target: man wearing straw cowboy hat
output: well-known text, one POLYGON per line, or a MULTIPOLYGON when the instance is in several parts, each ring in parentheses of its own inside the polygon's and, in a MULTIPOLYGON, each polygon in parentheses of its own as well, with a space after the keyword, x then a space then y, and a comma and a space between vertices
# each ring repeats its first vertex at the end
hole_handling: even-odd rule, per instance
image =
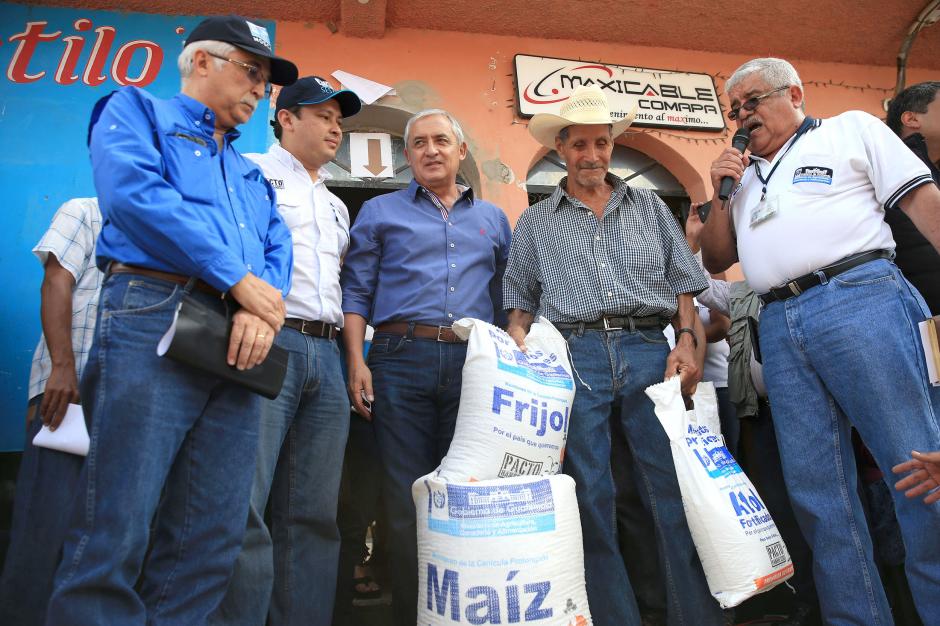
POLYGON ((580 384, 575 397, 563 471, 575 478, 583 533, 587 590, 591 612, 597 626, 639 625, 640 616, 615 538, 609 419, 614 403, 621 405, 621 417, 654 518, 666 585, 669 623, 721 624, 722 612, 711 597, 688 529, 667 438, 643 392, 646 387, 678 373, 687 392, 699 381, 705 340, 692 298, 708 285, 690 251, 679 225, 663 202, 650 191, 633 188, 608 172, 615 139, 632 123, 633 113, 620 120, 612 118, 606 96, 594 85, 576 88, 557 115, 536 114, 529 124, 530 133, 543 145, 556 150, 566 164, 567 173, 550 197, 528 208, 517 222, 504 281, 504 307, 509 310, 509 332, 524 351, 524 339, 536 312, 551 320, 566 337, 580 384), (671 352, 661 331, 670 322, 676 328, 677 346, 671 352))

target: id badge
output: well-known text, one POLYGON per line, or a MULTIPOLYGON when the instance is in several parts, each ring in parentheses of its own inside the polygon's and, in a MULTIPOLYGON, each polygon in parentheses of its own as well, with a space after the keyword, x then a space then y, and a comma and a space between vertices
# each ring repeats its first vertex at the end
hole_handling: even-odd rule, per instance
POLYGON ((778 212, 779 204, 779 196, 763 198, 751 212, 749 226, 753 228, 755 226, 774 216, 778 212))

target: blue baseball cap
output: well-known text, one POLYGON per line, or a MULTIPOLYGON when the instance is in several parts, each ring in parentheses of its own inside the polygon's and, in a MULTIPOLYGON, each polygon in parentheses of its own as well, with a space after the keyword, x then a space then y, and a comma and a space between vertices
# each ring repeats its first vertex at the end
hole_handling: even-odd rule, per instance
POLYGON ((284 87, 279 92, 276 103, 275 114, 282 109, 287 109, 295 106, 317 104, 333 99, 338 102, 343 118, 350 117, 358 113, 361 109, 362 104, 358 96, 353 92, 346 89, 336 90, 323 78, 316 76, 308 76, 300 78, 292 84, 284 87))

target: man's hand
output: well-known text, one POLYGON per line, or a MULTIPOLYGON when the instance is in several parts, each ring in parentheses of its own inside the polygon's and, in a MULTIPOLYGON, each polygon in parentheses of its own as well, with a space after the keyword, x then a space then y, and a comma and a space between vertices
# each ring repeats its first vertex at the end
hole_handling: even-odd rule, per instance
POLYGON ((508 314, 508 321, 507 332, 523 353, 527 353, 527 347, 525 344, 525 339, 529 331, 534 320, 534 315, 526 311, 519 309, 511 309, 508 314))
POLYGON ((701 234, 704 227, 704 224, 699 214, 698 210, 705 202, 695 202, 691 204, 685 227, 685 232, 686 240, 693 254, 697 253, 700 249, 701 234))
POLYGON ((712 187, 716 194, 720 187, 721 181, 725 176, 731 176, 734 181, 733 189, 740 180, 743 175, 745 170, 749 163, 749 157, 731 146, 725 148, 715 161, 711 164, 710 173, 712 187))
POLYGON ((60 425, 70 403, 78 404, 80 400, 78 389, 78 382, 74 362, 58 364, 53 363, 51 373, 46 383, 42 400, 39 409, 39 414, 43 423, 53 431, 60 425))
POLYGON ((283 325, 286 313, 285 305, 281 292, 265 281, 248 272, 239 282, 232 286, 229 292, 232 296, 242 307, 247 312, 253 314, 262 320, 276 332, 280 331, 283 325))
POLYGON ((348 391, 350 399, 356 412, 362 416, 371 422, 372 416, 371 408, 374 396, 371 371, 362 358, 348 361, 348 391))
POLYGON ((274 329, 260 317, 243 309, 234 314, 227 358, 228 364, 240 370, 250 369, 262 363, 267 356, 276 335, 274 329))
POLYGON ((696 387, 702 376, 702 371, 698 364, 690 338, 687 345, 682 341, 683 334, 676 346, 670 353, 667 359, 666 369, 664 378, 667 379, 675 375, 679 374, 681 388, 684 395, 690 396, 695 393, 696 387))
POLYGON ((940 451, 925 453, 912 450, 912 460, 893 466, 892 471, 896 474, 902 474, 909 471, 910 474, 895 484, 895 489, 899 491, 905 491, 905 497, 912 498, 928 493, 923 501, 927 504, 932 504, 940 502, 940 457, 940 451))

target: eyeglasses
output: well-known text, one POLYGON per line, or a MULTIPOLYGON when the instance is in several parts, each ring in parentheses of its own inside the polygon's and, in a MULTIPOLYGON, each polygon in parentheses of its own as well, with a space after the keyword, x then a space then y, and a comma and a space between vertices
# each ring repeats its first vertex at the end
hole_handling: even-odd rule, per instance
POLYGON ((272 90, 272 86, 263 75, 262 68, 252 64, 247 63, 234 59, 225 57, 210 52, 206 52, 213 57, 231 63, 244 69, 253 84, 264 83, 264 98, 270 97, 272 90))
POLYGON ((727 114, 727 116, 731 121, 735 120, 739 117, 739 113, 741 109, 748 111, 752 111, 756 109, 763 100, 778 92, 788 89, 790 85, 785 85, 761 95, 750 98, 737 107, 731 108, 727 114))

